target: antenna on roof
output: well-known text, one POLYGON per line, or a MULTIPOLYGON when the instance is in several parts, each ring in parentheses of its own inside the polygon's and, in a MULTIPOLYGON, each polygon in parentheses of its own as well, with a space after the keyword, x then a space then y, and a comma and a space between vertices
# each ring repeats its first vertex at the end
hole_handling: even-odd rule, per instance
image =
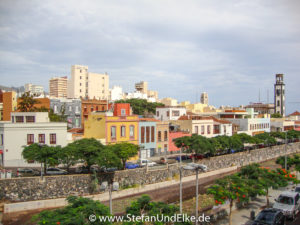
POLYGON ((260 87, 259 90, 259 95, 258 102, 260 103, 261 102, 260 99, 260 87))

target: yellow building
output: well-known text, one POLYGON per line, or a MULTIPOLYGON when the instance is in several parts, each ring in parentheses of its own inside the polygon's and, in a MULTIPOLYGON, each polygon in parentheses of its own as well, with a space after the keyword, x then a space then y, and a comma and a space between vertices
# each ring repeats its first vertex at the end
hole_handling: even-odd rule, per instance
POLYGON ((96 112, 89 115, 88 120, 84 124, 84 138, 94 138, 100 141, 105 145, 110 144, 114 144, 120 142, 127 142, 132 143, 138 145, 138 127, 139 119, 137 115, 121 116, 113 116, 109 113, 100 113, 96 112))

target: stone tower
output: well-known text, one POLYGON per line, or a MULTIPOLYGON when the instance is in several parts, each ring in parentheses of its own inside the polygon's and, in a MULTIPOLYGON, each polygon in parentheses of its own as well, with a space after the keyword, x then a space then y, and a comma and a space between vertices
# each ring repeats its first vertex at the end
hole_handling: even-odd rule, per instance
POLYGON ((208 106, 208 94, 206 92, 202 92, 204 93, 201 93, 201 103, 203 104, 207 104, 208 106))
POLYGON ((278 113, 281 114, 284 118, 285 114, 285 85, 283 81, 283 74, 276 74, 276 82, 274 85, 274 109, 275 113, 278 113))

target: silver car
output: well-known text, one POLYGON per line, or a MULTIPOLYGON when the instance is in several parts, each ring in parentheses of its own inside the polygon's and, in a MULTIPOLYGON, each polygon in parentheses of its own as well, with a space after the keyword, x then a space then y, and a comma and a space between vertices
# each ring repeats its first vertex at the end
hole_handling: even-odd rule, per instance
POLYGON ((68 172, 64 170, 57 168, 47 168, 46 173, 48 175, 64 175, 68 174, 68 172))
POLYGON ((282 211, 286 217, 287 217, 294 220, 295 219, 298 212, 299 212, 300 206, 299 193, 290 191, 284 191, 279 195, 278 199, 275 199, 276 202, 275 203, 273 206, 273 208, 277 209, 282 210, 282 211))

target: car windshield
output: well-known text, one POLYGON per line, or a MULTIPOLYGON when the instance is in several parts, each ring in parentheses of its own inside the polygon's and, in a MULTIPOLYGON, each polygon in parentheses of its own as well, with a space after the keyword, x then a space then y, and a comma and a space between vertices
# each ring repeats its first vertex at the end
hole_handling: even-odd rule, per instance
POLYGON ((283 204, 292 205, 294 204, 293 198, 292 197, 284 196, 279 196, 278 202, 283 204))
POLYGON ((267 224, 273 224, 273 223, 275 216, 273 212, 260 212, 258 216, 256 217, 255 221, 260 222, 267 224))

